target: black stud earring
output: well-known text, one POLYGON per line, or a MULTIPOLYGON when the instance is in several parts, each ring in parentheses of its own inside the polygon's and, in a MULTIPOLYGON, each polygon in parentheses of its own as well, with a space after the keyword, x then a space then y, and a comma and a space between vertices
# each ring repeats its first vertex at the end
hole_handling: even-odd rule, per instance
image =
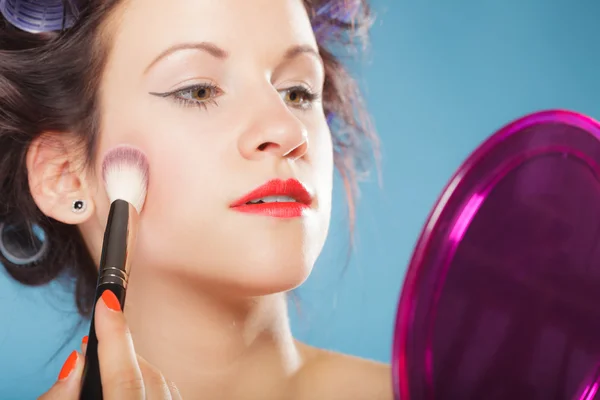
POLYGON ((72 211, 75 213, 81 213, 85 211, 86 207, 86 202, 82 200, 75 200, 72 205, 72 211))

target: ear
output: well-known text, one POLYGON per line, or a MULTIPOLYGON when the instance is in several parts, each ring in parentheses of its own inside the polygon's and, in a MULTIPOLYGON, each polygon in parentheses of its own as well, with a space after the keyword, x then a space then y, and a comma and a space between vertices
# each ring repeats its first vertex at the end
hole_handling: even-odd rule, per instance
POLYGON ((27 152, 26 159, 29 186, 34 200, 39 209, 46 215, 54 219, 67 224, 79 224, 84 222, 93 215, 95 206, 86 177, 85 165, 79 151, 73 151, 73 138, 67 133, 44 133, 32 142, 27 152), (77 206, 83 205, 83 209, 78 209, 74 206, 77 201, 77 206))

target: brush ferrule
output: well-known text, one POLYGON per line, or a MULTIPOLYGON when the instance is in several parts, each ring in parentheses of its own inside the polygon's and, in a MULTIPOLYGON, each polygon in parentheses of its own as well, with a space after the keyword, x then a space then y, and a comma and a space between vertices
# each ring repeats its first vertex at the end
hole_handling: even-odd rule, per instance
POLYGON ((111 205, 104 237, 103 247, 99 269, 98 286, 105 284, 116 284, 125 288, 127 287, 131 264, 131 258, 136 240, 138 223, 138 214, 134 206, 124 200, 114 200, 111 205))

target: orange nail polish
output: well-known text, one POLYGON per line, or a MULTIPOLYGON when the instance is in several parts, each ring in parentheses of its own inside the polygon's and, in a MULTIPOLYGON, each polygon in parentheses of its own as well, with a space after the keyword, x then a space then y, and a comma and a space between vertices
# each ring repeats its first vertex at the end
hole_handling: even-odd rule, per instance
POLYGON ((89 338, 87 335, 83 337, 82 340, 82 344, 87 344, 89 339, 89 338))
POLYGON ((73 351, 69 356, 65 362, 59 374, 58 379, 59 380, 63 380, 67 379, 70 374, 73 370, 77 362, 78 356, 77 352, 73 351))
POLYGON ((116 296, 113 292, 109 290, 105 290, 102 294, 102 298, 104 302, 108 308, 114 311, 121 311, 121 307, 119 301, 116 296))

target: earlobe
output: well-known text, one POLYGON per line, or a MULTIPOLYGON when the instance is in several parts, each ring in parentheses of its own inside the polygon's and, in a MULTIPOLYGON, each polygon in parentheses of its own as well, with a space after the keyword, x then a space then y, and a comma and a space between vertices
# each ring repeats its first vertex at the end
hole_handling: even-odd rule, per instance
POLYGON ((84 164, 77 160, 75 152, 69 150, 68 134, 60 133, 55 134, 44 134, 34 140, 27 151, 26 162, 30 190, 34 200, 39 209, 46 215, 61 222, 68 224, 79 224, 84 222, 94 213, 93 201, 87 184, 84 168, 79 167, 84 164))

